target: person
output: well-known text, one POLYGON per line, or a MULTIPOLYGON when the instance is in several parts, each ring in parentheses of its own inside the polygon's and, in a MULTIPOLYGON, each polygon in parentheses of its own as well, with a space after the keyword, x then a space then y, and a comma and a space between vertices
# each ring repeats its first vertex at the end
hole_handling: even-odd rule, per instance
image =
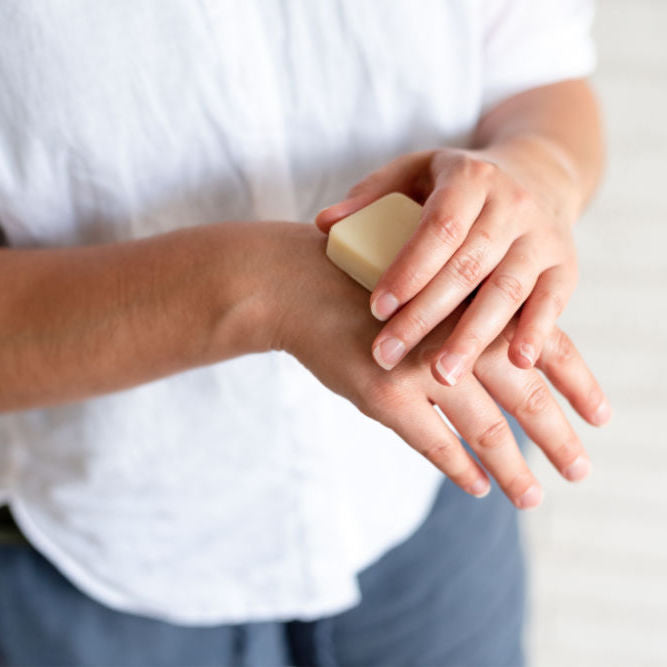
POLYGON ((0 484, 7 536, 0 548, 0 662, 5 664, 224 665, 522 665, 523 570, 515 509, 539 505, 542 490, 517 447, 524 429, 568 480, 584 478, 591 462, 551 393, 542 372, 588 422, 600 425, 609 418, 609 404, 577 351, 555 322, 574 287, 576 268, 571 230, 599 179, 602 147, 596 102, 586 78, 592 72, 591 3, 585 0, 426 1, 381 3, 335 0, 316 2, 45 2, 11 0, 0 7, 0 221, 8 246, 0 251, 0 484), (325 232, 340 218, 394 189, 425 204, 421 226, 371 296, 324 257, 325 232))

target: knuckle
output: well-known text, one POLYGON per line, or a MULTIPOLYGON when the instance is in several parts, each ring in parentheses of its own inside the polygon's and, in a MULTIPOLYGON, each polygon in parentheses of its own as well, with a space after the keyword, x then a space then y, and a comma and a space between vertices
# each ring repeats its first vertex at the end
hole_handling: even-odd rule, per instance
POLYGON ((385 285, 389 291, 398 296, 399 299, 403 300, 410 297, 417 292, 429 281, 429 277, 419 266, 417 262, 404 262, 400 270, 400 274, 388 275, 385 285))
POLYGON ((485 180, 497 173, 498 167, 492 162, 474 157, 465 153, 461 153, 457 156, 455 165, 458 172, 465 178, 480 180, 485 180))
POLYGON ((516 186, 512 191, 511 196, 511 202, 513 207, 520 212, 527 212, 533 209, 534 205, 534 201, 531 194, 524 188, 520 186, 516 186))
POLYGON ((506 444, 510 436, 510 431, 508 423, 503 419, 502 419, 495 422, 481 433, 477 440, 480 449, 490 451, 498 448, 506 444))
POLYGON ((514 244, 512 249, 515 254, 515 259, 528 271, 540 272, 537 270, 541 269, 543 262, 539 249, 533 245, 528 243, 518 242, 514 244))
POLYGON ((480 279, 482 271, 482 267, 481 260, 478 253, 473 253, 469 252, 454 256, 451 260, 451 270, 456 279, 466 288, 471 288, 477 285, 480 279))
POLYGON ((512 340, 514 346, 517 346, 523 343, 526 343, 536 348, 541 348, 544 337, 544 333, 537 327, 532 324, 528 324, 520 330, 520 335, 516 335, 512 340))
POLYGON ((494 176, 498 169, 497 165, 491 162, 484 160, 473 160, 470 166, 471 173, 477 178, 482 180, 486 180, 494 176))
POLYGON ((512 305, 518 305, 523 300, 524 294, 523 286, 519 279, 509 274, 493 275, 492 282, 493 286, 497 288, 507 299, 512 305))
POLYGON ((465 176, 469 175, 472 169, 473 164, 475 161, 471 156, 464 152, 457 152, 450 157, 454 170, 465 176))
POLYGON ((468 355, 473 355, 481 352, 488 345, 488 341, 484 333, 478 330, 472 328, 468 328, 461 333, 458 341, 466 351, 468 355))
POLYGON ((555 310, 558 316, 560 316, 564 310, 565 304, 563 299, 558 293, 553 291, 549 291, 547 297, 554 305, 555 310))
POLYGON ((549 403, 550 397, 546 386, 542 380, 537 380, 529 385, 526 390, 522 401, 518 409, 518 413, 529 415, 535 415, 545 410, 549 403))
POLYGON ((429 333, 432 328, 430 323, 421 311, 414 308, 406 310, 401 319, 399 326, 398 337, 403 340, 410 340, 421 339, 429 333))
POLYGON ((571 435, 553 451, 553 460, 559 465, 565 465, 572 462, 581 452, 582 447, 578 437, 571 435))
POLYGON ((376 410, 383 412, 393 407, 397 401, 397 393, 395 384, 390 381, 382 381, 374 384, 366 389, 366 399, 372 403, 376 410))
POLYGON ((440 215, 434 214, 428 221, 429 229, 438 241, 446 245, 456 245, 463 236, 464 227, 460 218, 455 215, 450 214, 440 215))
POLYGON ((367 416, 378 419, 384 423, 395 411, 402 398, 402 393, 396 380, 391 376, 384 374, 379 377, 374 375, 361 384, 358 390, 358 396, 357 405, 361 412, 367 416))
POLYGON ((556 314, 558 317, 564 311, 565 304, 563 299, 559 293, 551 289, 542 289, 537 292, 535 296, 541 301, 551 303, 556 314))
POLYGON ((486 229, 479 227, 478 227, 476 232, 478 236, 488 243, 492 243, 493 241, 492 235, 486 229))
POLYGON ((421 453, 426 459, 440 469, 450 469, 460 453, 458 450, 459 444, 448 440, 441 440, 429 447, 421 453))
POLYGON ((575 354, 575 348, 568 336, 562 330, 558 329, 556 331, 554 345, 554 361, 558 364, 566 363, 574 358, 575 354))

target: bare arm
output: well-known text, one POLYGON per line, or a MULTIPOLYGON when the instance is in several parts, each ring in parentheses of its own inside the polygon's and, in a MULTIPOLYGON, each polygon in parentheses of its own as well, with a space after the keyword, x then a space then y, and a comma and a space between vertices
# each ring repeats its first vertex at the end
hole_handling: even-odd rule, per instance
POLYGON ((36 250, 0 249, 0 412, 80 399, 136 385, 176 372, 229 357, 269 348, 264 329, 255 325, 262 316, 263 304, 257 299, 257 275, 253 250, 260 226, 231 223, 187 229, 144 240, 93 247, 36 250))
MULTIPOLYGON (((327 387, 352 401, 365 414, 389 427, 469 493, 483 496, 489 489, 487 474, 467 453, 431 407, 437 403, 479 455, 482 463, 518 508, 532 507, 540 502, 540 487, 520 454, 512 434, 494 399, 515 415, 567 480, 582 479, 589 467, 583 447, 537 371, 512 369, 506 356, 507 340, 502 335, 483 356, 475 376, 453 390, 438 385, 430 373, 434 341, 456 323, 456 315, 442 325, 391 375, 380 369, 367 352, 381 325, 367 312, 367 292, 337 269, 324 255, 324 238, 313 226, 293 223, 226 223, 183 230, 145 240, 87 248, 0 251, 0 410, 15 410, 75 400, 127 387, 193 367, 252 352, 283 349, 298 359, 327 387)), ((600 395, 598 385, 565 337, 556 330, 540 361, 546 373, 585 418, 593 422, 600 395)))

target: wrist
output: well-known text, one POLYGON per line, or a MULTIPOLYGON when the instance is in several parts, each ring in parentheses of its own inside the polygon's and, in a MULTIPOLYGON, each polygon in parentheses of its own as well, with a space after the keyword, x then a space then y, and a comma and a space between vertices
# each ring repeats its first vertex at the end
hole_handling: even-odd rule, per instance
POLYGON ((195 258, 202 280, 193 282, 192 306, 200 310, 203 336, 195 346, 195 365, 204 365, 243 355, 268 351, 271 347, 273 336, 275 278, 274 274, 276 263, 275 233, 270 229, 277 223, 251 222, 224 222, 176 232, 188 234, 189 250, 195 258))
POLYGON ((540 200, 564 222, 570 226, 574 225, 583 210, 587 195, 574 160, 563 147, 553 140, 538 134, 523 134, 490 145, 478 151, 484 159, 494 162, 514 178, 534 196, 540 200))
POLYGON ((299 324, 307 314, 303 311, 311 281, 308 277, 315 273, 314 264, 322 261, 326 239, 312 224, 273 222, 228 222, 208 228, 215 238, 205 240, 214 268, 212 272, 210 293, 215 295, 210 333, 209 356, 218 360, 228 357, 278 350, 292 351, 291 347, 298 335, 299 324))
POLYGON ((304 335, 304 327, 314 316, 313 308, 317 305, 313 302, 314 294, 322 294, 327 278, 338 271, 325 257, 326 238, 314 225, 288 222, 275 222, 270 224, 260 241, 262 262, 260 277, 263 308, 261 313, 262 327, 265 333, 264 343, 269 350, 284 351, 298 358, 304 335))

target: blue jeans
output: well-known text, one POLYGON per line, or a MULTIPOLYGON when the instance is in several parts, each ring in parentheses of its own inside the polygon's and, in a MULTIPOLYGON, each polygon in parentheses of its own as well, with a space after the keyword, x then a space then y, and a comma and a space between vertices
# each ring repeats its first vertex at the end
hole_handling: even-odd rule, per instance
POLYGON ((371 667, 519 667, 523 665, 521 635, 524 612, 524 571, 515 510, 497 488, 483 501, 470 498, 450 482, 444 482, 427 519, 414 534, 360 574, 361 604, 346 612, 311 622, 271 622, 196 628, 180 626, 110 610, 82 594, 28 544, 0 544, 0 665, 43 666, 111 666, 116 667, 205 666, 282 667, 288 665, 308 667, 356 666, 371 667))

